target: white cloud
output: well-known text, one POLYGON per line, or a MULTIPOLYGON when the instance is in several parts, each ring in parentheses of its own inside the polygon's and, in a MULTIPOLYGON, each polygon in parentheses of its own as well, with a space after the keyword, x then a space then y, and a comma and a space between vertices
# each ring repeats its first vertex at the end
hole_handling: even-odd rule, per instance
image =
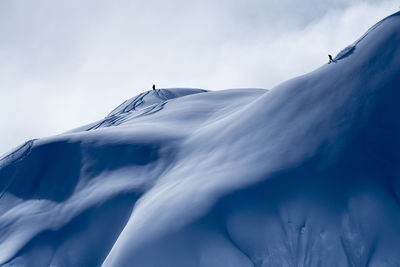
POLYGON ((56 134, 99 119, 104 116, 122 101, 147 89, 154 83, 161 87, 197 87, 209 89, 248 87, 258 87, 269 88, 287 79, 310 71, 326 62, 328 53, 334 54, 360 36, 378 20, 396 11, 398 4, 393 1, 347 1, 341 0, 331 1, 311 0, 295 3, 291 1, 231 0, 191 2, 182 0, 164 1, 157 0, 112 2, 108 1, 55 1, 45 0, 39 1, 0 1, 0 111, 1 131, 0 154, 28 139, 56 134))

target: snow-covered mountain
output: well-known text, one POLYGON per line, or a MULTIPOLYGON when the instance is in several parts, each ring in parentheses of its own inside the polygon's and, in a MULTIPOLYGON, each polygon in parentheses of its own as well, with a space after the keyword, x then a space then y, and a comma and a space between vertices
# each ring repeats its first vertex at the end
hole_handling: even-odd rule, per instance
POLYGON ((309 74, 285 82, 270 91, 259 89, 228 90, 213 92, 196 89, 165 89, 147 92, 125 102, 100 121, 51 138, 29 141, 0 160, 0 266, 250 266, 400 266, 400 13, 396 13, 377 24, 360 39, 342 51, 331 64, 327 64, 309 74))

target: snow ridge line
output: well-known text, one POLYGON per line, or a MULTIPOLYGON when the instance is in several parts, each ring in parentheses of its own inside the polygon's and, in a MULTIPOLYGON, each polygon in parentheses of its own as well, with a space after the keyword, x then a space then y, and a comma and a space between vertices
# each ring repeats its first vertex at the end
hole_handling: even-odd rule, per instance
MULTIPOLYGON (((29 155, 31 151, 34 142, 39 139, 33 139, 26 142, 18 148, 9 154, 0 159, 0 168, 3 166, 9 165, 16 162, 21 161, 29 155)), ((9 181, 2 191, 0 193, 0 199, 2 198, 7 190, 14 180, 14 176, 13 178, 9 180, 9 181)))
POLYGON ((335 62, 343 59, 353 54, 356 49, 358 44, 366 38, 369 34, 380 26, 387 20, 391 18, 396 16, 400 16, 400 12, 397 12, 386 18, 380 21, 374 25, 362 36, 352 44, 346 47, 337 54, 333 61, 335 62))
POLYGON ((11 152, 5 155, 1 158, 0 159, 0 168, 3 164, 7 163, 11 163, 10 162, 16 159, 21 160, 29 153, 33 144, 37 139, 31 139, 11 152))
POLYGON ((137 106, 143 103, 143 101, 144 97, 148 95, 150 92, 151 91, 146 91, 148 92, 141 93, 134 98, 132 101, 128 100, 124 102, 116 108, 109 114, 105 117, 107 118, 115 115, 124 113, 128 112, 132 110, 135 110, 137 106), (125 106, 122 110, 118 111, 119 107, 124 106, 125 105, 125 106), (133 105, 132 109, 128 107, 132 106, 133 105), (131 102, 128 104, 126 104, 129 101, 131 102))
POLYGON ((136 97, 128 104, 126 104, 129 100, 125 102, 119 106, 126 105, 122 110, 115 112, 118 108, 114 109, 107 117, 97 124, 86 130, 88 131, 97 129, 103 126, 105 127, 116 126, 120 125, 122 123, 127 119, 129 115, 125 113, 129 113, 135 111, 140 111, 141 113, 134 117, 140 117, 148 115, 153 114, 163 109, 163 108, 169 99, 163 91, 162 89, 157 89, 155 92, 156 97, 162 101, 146 107, 142 109, 137 109, 137 107, 144 103, 144 98, 152 91, 148 91, 140 94, 136 97))
MULTIPOLYGON (((88 131, 98 129, 101 127, 106 127, 117 126, 121 124, 127 119, 131 116, 129 114, 119 113, 121 114, 116 114, 106 118, 104 120, 86 130, 88 131)), ((142 113, 140 113, 135 116, 133 116, 137 118, 153 114, 158 112, 162 110, 167 102, 169 101, 165 99, 165 101, 149 106, 139 111, 142 113)), ((134 109, 131 110, 124 113, 127 113, 136 110, 134 109)))

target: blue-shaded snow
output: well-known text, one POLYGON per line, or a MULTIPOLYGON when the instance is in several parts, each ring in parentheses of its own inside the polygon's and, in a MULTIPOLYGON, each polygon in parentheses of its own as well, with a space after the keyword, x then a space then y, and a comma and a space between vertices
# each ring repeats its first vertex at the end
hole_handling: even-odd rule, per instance
POLYGON ((400 106, 397 102, 400 96, 400 17, 399 12, 384 20, 354 44, 354 48, 334 64, 325 65, 309 74, 287 81, 270 91, 258 89, 227 90, 214 92, 189 89, 177 89, 150 91, 127 101, 101 121, 55 137, 32 141, 0 160, 0 264, 7 266, 243 266, 400 266, 400 168, 400 106))
POLYGON ((153 105, 157 105, 164 102, 175 98, 193 94, 207 92, 206 90, 200 89, 194 89, 177 88, 173 89, 158 89, 142 93, 137 96, 126 101, 119 106, 110 113, 107 117, 110 117, 115 115, 120 114, 126 113, 134 110, 135 111, 146 108, 153 105))
POLYGON ((398 13, 394 13, 396 14, 391 15, 380 21, 370 28, 365 34, 352 44, 348 46, 338 53, 338 55, 332 60, 335 62, 336 62, 345 58, 353 54, 355 51, 357 47, 358 43, 359 43, 366 37, 367 37, 370 32, 374 30, 381 25, 388 19, 389 19, 394 16, 398 16, 398 13))

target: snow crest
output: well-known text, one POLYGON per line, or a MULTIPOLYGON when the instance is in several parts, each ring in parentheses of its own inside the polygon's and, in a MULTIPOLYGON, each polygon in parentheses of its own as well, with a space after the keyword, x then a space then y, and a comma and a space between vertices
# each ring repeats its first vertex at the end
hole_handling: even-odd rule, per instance
POLYGON ((399 12, 380 22, 352 46, 336 57, 337 64, 327 64, 309 74, 285 82, 270 91, 259 89, 240 89, 211 92, 198 89, 165 89, 146 92, 123 103, 101 121, 58 136, 28 142, 0 160, 0 266, 281 266, 400 266, 398 248, 400 244, 400 128, 398 99, 400 95, 400 17, 399 12))

